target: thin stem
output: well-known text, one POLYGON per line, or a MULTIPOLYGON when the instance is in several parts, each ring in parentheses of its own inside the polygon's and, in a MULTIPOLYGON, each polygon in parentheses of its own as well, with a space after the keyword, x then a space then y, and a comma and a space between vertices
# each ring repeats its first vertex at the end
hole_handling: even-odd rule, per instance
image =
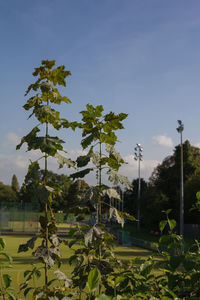
MULTIPOLYGON (((47 181, 47 161, 48 157, 46 153, 45 156, 45 166, 44 181, 44 185, 46 185, 47 181)), ((47 286, 48 280, 48 266, 46 262, 45 264, 45 286, 47 286)), ((45 245, 47 249, 48 247, 48 226, 46 226, 45 239, 45 245)), ((45 216, 47 220, 48 217, 48 204, 46 201, 45 206, 45 216)), ((48 121, 46 121, 46 133, 45 137, 47 140, 48 134, 48 121)), ((47 105, 49 105, 49 99, 47 102, 47 105)))
MULTIPOLYGON (((102 166, 100 162, 99 173, 99 189, 100 193, 98 207, 99 205, 99 223, 101 223, 102 212, 101 207, 101 194, 102 178, 102 166)), ((100 150, 99 155, 100 153, 100 160, 102 157, 102 145, 101 140, 99 144, 100 150)))

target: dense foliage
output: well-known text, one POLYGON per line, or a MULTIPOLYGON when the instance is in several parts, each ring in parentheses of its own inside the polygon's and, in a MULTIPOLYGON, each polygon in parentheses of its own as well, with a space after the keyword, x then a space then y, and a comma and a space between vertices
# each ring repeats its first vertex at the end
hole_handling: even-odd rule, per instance
MULTIPOLYGON (((180 146, 176 146, 173 154, 165 158, 162 163, 157 166, 153 172, 149 182, 148 187, 141 197, 141 216, 143 225, 149 229, 158 229, 158 225, 161 219, 161 214, 162 210, 172 209, 173 218, 179 220, 180 187, 180 146)), ((190 145, 189 141, 185 141, 183 145, 184 192, 184 207, 185 205, 184 213, 185 223, 193 224, 194 223, 199 223, 198 213, 195 211, 190 211, 196 200, 196 192, 199 188, 200 184, 200 149, 190 145)))

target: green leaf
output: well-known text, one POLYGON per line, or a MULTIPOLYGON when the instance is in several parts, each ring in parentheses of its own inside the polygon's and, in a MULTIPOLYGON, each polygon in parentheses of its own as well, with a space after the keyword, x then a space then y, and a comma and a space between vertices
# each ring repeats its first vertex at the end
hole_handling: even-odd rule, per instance
POLYGON ((61 155, 57 152, 54 157, 57 158, 57 161, 59 165, 59 169, 60 168, 64 167, 65 164, 68 168, 73 167, 74 169, 75 165, 75 164, 72 160, 65 157, 61 155))
POLYGON ((4 252, 0 252, 0 255, 4 256, 9 263, 12 263, 13 261, 12 257, 8 254, 4 252))
POLYGON ((106 192, 109 198, 111 199, 112 198, 116 199, 121 200, 120 196, 116 189, 111 188, 106 191, 106 192))
POLYGON ((77 178, 82 178, 88 174, 94 169, 92 168, 87 168, 87 169, 74 173, 69 176, 74 179, 77 178))
POLYGON ((75 244, 77 243, 77 240, 71 240, 68 244, 69 249, 70 248, 75 244))
POLYGON ((167 224, 167 221, 166 220, 162 220, 159 224, 159 228, 162 233, 164 229, 167 224))
POLYGON ((109 181, 110 181, 115 185, 117 185, 119 182, 127 187, 127 189, 131 189, 130 190, 132 189, 132 185, 129 181, 127 177, 120 175, 114 170, 110 169, 107 173, 109 175, 109 179, 108 177, 109 181))
POLYGON ((17 300, 16 296, 10 291, 7 291, 8 297, 9 295, 9 300, 17 300))
POLYGON ((55 263, 55 257, 54 259, 53 254, 56 254, 57 257, 59 253, 56 248, 49 248, 41 246, 40 246, 38 247, 37 248, 35 252, 35 256, 40 259, 50 267, 53 267, 55 263))
POLYGON ((82 144, 83 149, 85 149, 94 141, 96 141, 96 137, 93 133, 91 134, 87 137, 81 141, 81 146, 82 144))
POLYGON ((102 294, 100 295, 96 297, 95 296, 95 300, 110 300, 112 299, 108 296, 104 294, 102 294))
POLYGON ((92 152, 91 155, 91 159, 93 164, 98 168, 100 167, 101 158, 99 154, 99 153, 92 152))
POLYGON ((0 237, 0 250, 4 249, 6 245, 5 240, 4 239, 0 237))
POLYGON ((37 236, 35 236, 29 240, 24 244, 21 244, 18 249, 18 253, 23 252, 29 251, 28 250, 29 248, 32 249, 34 248, 35 242, 37 240, 37 236))
POLYGON ((26 297, 29 292, 30 291, 34 288, 31 287, 29 287, 25 289, 24 292, 24 296, 26 297))
POLYGON ((76 161, 77 163, 77 167, 80 168, 81 168, 87 165, 90 161, 90 156, 86 155, 82 156, 79 156, 76 161))
POLYGON ((200 192, 199 190, 196 194, 196 197, 199 202, 200 200, 200 192))
POLYGON ((110 210, 110 216, 109 218, 111 219, 113 217, 116 219, 119 224, 121 224, 122 227, 124 227, 124 218, 121 217, 117 209, 113 207, 111 207, 110 210))
POLYGON ((93 268, 95 269, 91 270, 88 276, 88 285, 90 292, 92 292, 96 291, 99 285, 101 277, 101 275, 98 269, 97 268, 93 268))
POLYGON ((12 281, 10 276, 7 274, 3 274, 2 278, 3 277, 4 284, 6 289, 9 288, 12 281))
POLYGON ((178 268, 178 267, 181 263, 183 258, 181 257, 183 256, 176 256, 172 255, 174 256, 170 256, 170 260, 169 260, 171 268, 174 270, 177 268, 178 268))
POLYGON ((140 266, 141 275, 145 276, 146 277, 151 271, 153 267, 153 266, 152 262, 148 261, 147 261, 140 266))
POLYGON ((33 271, 29 270, 26 270, 25 272, 24 270, 24 278, 33 271))
POLYGON ((168 223, 171 230, 173 230, 176 226, 176 221, 172 219, 173 220, 168 219, 168 223))

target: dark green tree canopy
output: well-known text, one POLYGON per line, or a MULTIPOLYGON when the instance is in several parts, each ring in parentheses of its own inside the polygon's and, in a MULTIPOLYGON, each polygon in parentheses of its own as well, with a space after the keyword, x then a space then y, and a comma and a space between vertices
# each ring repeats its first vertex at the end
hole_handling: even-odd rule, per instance
POLYGON ((18 200, 17 194, 16 193, 10 186, 6 185, 1 182, 0 183, 0 202, 17 202, 18 200))
MULTIPOLYGON (((177 220, 179 220, 180 187, 180 145, 176 146, 172 155, 165 158, 162 163, 155 168, 151 176, 147 192, 143 195, 141 200, 143 204, 143 211, 146 219, 147 214, 147 210, 150 216, 153 216, 154 212, 157 211, 155 217, 152 217, 153 226, 156 227, 160 220, 158 210, 159 209, 161 215, 161 210, 172 209, 173 217, 177 220), (151 205, 149 205, 149 199, 151 199, 151 205), (157 202, 157 205, 154 204, 157 202)), ((196 200, 195 193, 199 190, 200 182, 200 149, 196 147, 192 146, 187 139, 183 144, 183 161, 184 183, 184 214, 185 222, 190 223, 197 222, 197 218, 195 212, 191 212, 191 209, 196 200)))
POLYGON ((17 176, 14 174, 12 178, 11 186, 13 190, 17 193, 19 193, 20 189, 20 187, 18 181, 17 176))
POLYGON ((68 206, 68 194, 69 188, 72 182, 68 176, 63 174, 57 174, 51 171, 42 170, 37 162, 33 162, 29 167, 28 171, 21 189, 20 196, 23 202, 31 202, 35 208, 39 206, 40 210, 44 209, 44 202, 42 198, 43 196, 43 188, 41 183, 45 175, 46 177, 46 184, 49 186, 53 186, 56 191, 57 189, 57 194, 54 196, 53 207, 55 211, 62 210, 68 206))

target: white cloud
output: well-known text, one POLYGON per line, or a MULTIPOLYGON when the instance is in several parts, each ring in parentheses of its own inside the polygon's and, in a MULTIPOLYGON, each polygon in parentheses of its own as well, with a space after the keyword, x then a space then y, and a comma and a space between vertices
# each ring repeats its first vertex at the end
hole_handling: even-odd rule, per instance
MULTIPOLYGON (((138 177, 138 161, 135 161, 133 155, 129 155, 125 157, 125 162, 126 160, 127 164, 123 166, 119 169, 119 173, 127 177, 131 181, 136 178, 138 177)), ((156 160, 142 160, 140 164, 140 170, 141 177, 145 179, 146 180, 148 180, 152 173, 152 172, 154 169, 160 162, 156 160)))
POLYGON ((200 143, 197 143, 193 146, 200 148, 200 143))
POLYGON ((154 143, 159 145, 162 146, 169 147, 173 147, 173 142, 171 138, 166 136, 167 135, 157 135, 159 136, 154 136, 153 139, 154 143))
MULTIPOLYGON (((20 150, 13 154, 0 154, 0 181, 6 184, 10 184, 13 174, 16 174, 20 184, 22 184, 28 169, 29 162, 39 159, 42 155, 40 151, 35 151, 25 152, 24 150, 20 150)), ((119 173, 127 177, 131 181, 138 177, 138 162, 134 160, 133 155, 129 155, 124 158, 127 164, 123 166, 119 169, 119 173)), ((141 162, 141 177, 146 180, 150 177, 153 170, 158 164, 159 162, 155 160, 145 160, 141 162)), ((71 168, 64 167, 59 170, 56 159, 52 158, 48 158, 48 169, 60 174, 62 173, 68 175, 76 171, 71 168)), ((86 154, 86 152, 79 149, 75 150, 72 150, 67 153, 66 156, 76 161, 77 156, 86 154)), ((87 183, 91 185, 95 185, 97 181, 96 178, 96 172, 94 171, 84 178, 87 183)), ((107 181, 107 176, 104 172, 102 175, 102 181, 106 184, 113 185, 107 181)), ((41 168, 44 168, 44 158, 39 161, 41 168)))
POLYGON ((16 133, 12 132, 8 133, 5 137, 4 142, 3 140, 2 146, 6 148, 15 149, 16 145, 19 144, 20 140, 20 138, 16 133))

